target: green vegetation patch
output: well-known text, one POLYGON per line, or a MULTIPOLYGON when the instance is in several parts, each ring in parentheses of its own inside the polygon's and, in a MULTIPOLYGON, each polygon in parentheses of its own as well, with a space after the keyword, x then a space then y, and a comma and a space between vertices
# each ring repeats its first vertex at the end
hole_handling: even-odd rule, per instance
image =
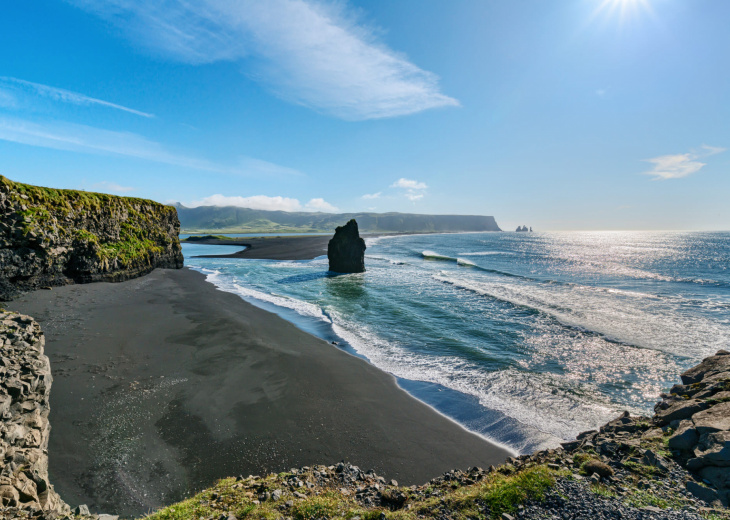
MULTIPOLYGON (((450 482, 438 487, 429 486, 418 493, 409 488, 389 486, 382 489, 383 495, 402 497, 394 507, 366 507, 356 502, 352 496, 337 489, 317 487, 313 489, 295 488, 307 496, 297 498, 287 483, 288 474, 271 475, 263 479, 255 477, 239 481, 232 479, 221 480, 213 487, 191 498, 160 510, 148 516, 146 520, 190 520, 204 518, 218 518, 223 514, 232 514, 239 519, 274 520, 287 516, 294 520, 339 519, 348 520, 358 517, 362 520, 378 520, 383 514, 390 520, 416 520, 420 518, 436 519, 443 517, 443 509, 448 507, 450 517, 456 520, 498 518, 504 513, 515 512, 518 506, 528 500, 541 500, 555 483, 556 473, 541 464, 507 475, 495 471, 475 484, 452 487, 450 482), (279 500, 260 500, 262 495, 272 495, 277 489, 282 495, 279 500)), ((312 475, 300 475, 301 479, 315 479, 312 475)))
POLYGON ((518 506, 528 500, 542 500, 547 490, 555 484, 555 477, 546 466, 537 466, 511 476, 502 477, 486 485, 482 497, 490 509, 492 518, 498 518, 504 513, 514 512, 518 506))
POLYGON ((14 221, 9 223, 12 227, 9 233, 14 233, 18 242, 30 248, 46 251, 48 247, 71 245, 91 258, 95 258, 101 265, 101 271, 147 265, 155 256, 174 246, 176 239, 165 224, 176 220, 176 208, 144 199, 73 190, 47 188, 18 183, 0 176, 0 191, 5 192, 15 213, 14 221))

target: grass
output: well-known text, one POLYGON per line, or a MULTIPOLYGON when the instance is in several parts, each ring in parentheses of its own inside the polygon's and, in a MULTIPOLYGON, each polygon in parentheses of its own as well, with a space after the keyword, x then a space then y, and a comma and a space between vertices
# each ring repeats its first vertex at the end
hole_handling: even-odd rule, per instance
POLYGON ((685 504, 686 503, 678 499, 675 499, 660 497, 650 491, 635 489, 626 499, 627 504, 633 507, 639 508, 649 506, 653 506, 662 509, 672 508, 680 511, 685 504))
POLYGON ((0 175, 0 190, 6 192, 15 210, 16 218, 14 228, 21 233, 16 239, 19 244, 30 248, 43 250, 53 241, 70 244, 89 255, 93 255, 99 263, 103 271, 129 268, 148 265, 153 257, 174 246, 174 237, 164 223, 176 220, 176 209, 149 200, 74 190, 63 190, 35 186, 14 182, 0 175))
POLYGON ((605 485, 600 483, 597 483, 590 485, 590 490, 595 494, 607 498, 615 498, 619 496, 615 492, 605 485))
POLYGON ((641 475, 645 477, 651 477, 659 472, 658 468, 651 466, 631 461, 626 461, 628 462, 624 462, 624 466, 632 472, 641 475))
POLYGON ((191 520, 210 517, 217 518, 224 512, 234 514, 238 519, 273 520, 288 516, 295 520, 338 519, 348 520, 358 516, 362 520, 376 520, 384 513, 389 520, 437 519, 442 517, 442 507, 450 509, 452 520, 500 518, 502 514, 516 511, 518 506, 528 500, 541 500, 554 484, 556 473, 540 464, 509 475, 494 472, 475 484, 462 486, 452 489, 449 482, 431 492, 440 491, 439 495, 422 497, 416 495, 408 488, 386 488, 382 493, 401 493, 407 498, 392 510, 381 507, 364 507, 352 498, 333 489, 316 488, 304 499, 296 498, 290 493, 286 478, 289 474, 271 475, 263 479, 245 480, 237 483, 235 479, 222 479, 214 487, 186 500, 160 510, 148 516, 146 520, 191 520), (279 489, 285 492, 281 500, 258 502, 259 494, 279 489), (290 499, 294 504, 288 508, 284 504, 290 499))

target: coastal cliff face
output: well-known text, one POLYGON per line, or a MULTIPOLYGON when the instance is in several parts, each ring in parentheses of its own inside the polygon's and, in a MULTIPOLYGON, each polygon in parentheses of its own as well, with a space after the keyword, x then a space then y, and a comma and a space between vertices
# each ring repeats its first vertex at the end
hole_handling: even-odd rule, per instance
POLYGON ((33 186, 14 182, 0 175, 0 300, 10 300, 22 292, 48 286, 99 281, 121 281, 143 275, 157 268, 181 268, 184 263, 178 236, 180 225, 175 208, 148 200, 71 190, 60 190, 33 186))
POLYGON ((3 311, 0 315, 0 417, 0 468, 0 518, 21 517, 20 511, 29 512, 33 510, 64 514, 70 512, 70 508, 62 501, 48 481, 48 456, 47 451, 50 428, 48 417, 50 409, 49 398, 52 380, 48 358, 44 354, 44 337, 38 324, 30 317, 3 311))

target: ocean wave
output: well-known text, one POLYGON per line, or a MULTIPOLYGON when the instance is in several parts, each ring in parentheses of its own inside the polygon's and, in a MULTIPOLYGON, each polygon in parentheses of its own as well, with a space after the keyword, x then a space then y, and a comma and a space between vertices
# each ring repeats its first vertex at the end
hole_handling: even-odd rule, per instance
MULTIPOLYGON (((513 368, 490 372, 457 356, 433 356, 420 354, 386 341, 364 326, 352 323, 333 312, 333 330, 378 368, 404 379, 433 383, 477 398, 479 403, 486 408, 499 411, 537 433, 547 434, 553 439, 546 442, 546 446, 554 446, 563 440, 574 438, 579 432, 592 428, 617 414, 621 407, 611 403, 591 386, 554 375, 526 372, 513 368)), ((520 446, 511 446, 519 451, 520 446)))
POLYGON ((440 254, 436 252, 428 250, 422 252, 422 258, 429 260, 437 260, 444 261, 457 262, 456 258, 440 254))
POLYGON ((457 264, 460 265, 470 267, 479 267, 473 262, 466 259, 458 258, 457 259, 457 264))
POLYGON ((251 298, 295 311, 302 316, 312 318, 323 321, 327 323, 331 323, 331 319, 325 314, 320 306, 297 299, 282 295, 262 291, 237 283, 234 279, 224 276, 218 271, 204 269, 200 271, 209 271, 207 280, 212 283, 220 290, 236 294, 244 298, 251 298))
POLYGON ((502 255, 508 256, 516 254, 513 252, 493 251, 485 251, 483 252, 469 252, 461 253, 462 256, 481 256, 502 255))
POLYGON ((468 279, 443 271, 433 278, 452 286, 549 316, 564 326, 599 335, 609 341, 667 352, 677 356, 700 358, 730 343, 730 330, 719 322, 706 317, 682 312, 682 303, 675 300, 652 301, 646 298, 617 298, 615 294, 602 293, 589 286, 539 283, 511 283, 497 280, 489 281, 468 279))

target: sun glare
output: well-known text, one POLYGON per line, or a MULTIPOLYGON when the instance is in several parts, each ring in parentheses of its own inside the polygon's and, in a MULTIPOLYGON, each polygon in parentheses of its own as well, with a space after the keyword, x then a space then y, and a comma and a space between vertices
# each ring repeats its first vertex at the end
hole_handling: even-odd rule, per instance
POLYGON ((602 0, 596 12, 596 13, 607 12, 617 14, 622 20, 629 16, 642 12, 647 13, 651 13, 651 9, 650 0, 602 0))

